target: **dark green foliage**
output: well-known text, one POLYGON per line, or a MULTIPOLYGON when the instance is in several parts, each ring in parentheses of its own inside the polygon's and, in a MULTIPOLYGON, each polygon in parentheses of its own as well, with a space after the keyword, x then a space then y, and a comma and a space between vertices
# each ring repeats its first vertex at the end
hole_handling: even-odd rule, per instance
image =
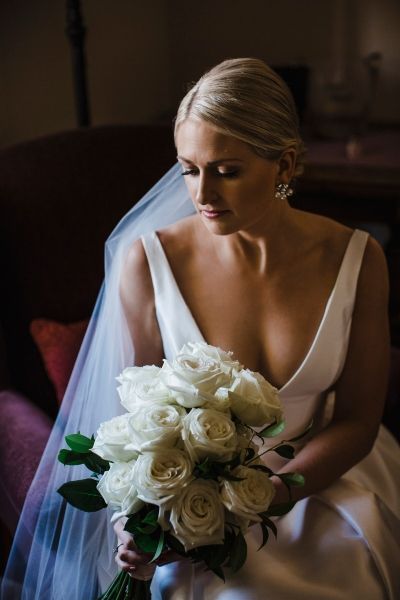
POLYGON ((81 480, 68 482, 62 485, 57 491, 68 503, 77 508, 86 512, 94 512, 106 507, 107 505, 101 495, 96 488, 97 484, 96 480, 90 478, 81 480))

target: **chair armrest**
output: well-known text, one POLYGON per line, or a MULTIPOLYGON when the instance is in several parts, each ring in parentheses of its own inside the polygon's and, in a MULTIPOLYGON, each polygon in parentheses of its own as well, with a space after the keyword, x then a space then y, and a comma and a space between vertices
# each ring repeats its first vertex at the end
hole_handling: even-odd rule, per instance
POLYGON ((26 494, 37 468, 52 427, 51 419, 42 411, 25 397, 15 391, 3 389, 0 393, 0 494, 2 501, 1 519, 10 531, 14 532, 25 498, 26 494))

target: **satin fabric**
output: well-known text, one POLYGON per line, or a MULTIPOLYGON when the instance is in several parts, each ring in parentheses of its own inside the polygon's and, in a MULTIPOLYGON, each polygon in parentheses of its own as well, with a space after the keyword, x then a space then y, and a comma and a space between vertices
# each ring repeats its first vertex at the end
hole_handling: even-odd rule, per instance
MULTIPOLYGON (((226 584, 199 565, 194 566, 185 561, 157 568, 152 587, 153 600, 331 600, 356 599, 371 600, 400 598, 400 566, 398 541, 400 537, 400 452, 397 443, 382 425, 374 447, 369 455, 323 492, 300 501, 288 515, 277 519, 278 539, 271 537, 267 545, 259 552, 260 537, 257 525, 247 533, 248 557, 243 568, 236 575, 228 574, 226 584)), ((287 425, 284 434, 286 439, 300 433, 313 418, 315 431, 329 422, 335 395, 328 392, 341 373, 346 357, 358 279, 368 235, 356 229, 350 240, 316 335, 302 363, 290 379, 280 390, 287 425)), ((153 232, 142 237, 150 269, 154 290, 157 314, 166 357, 171 358, 187 341, 203 341, 203 336, 180 292, 157 234, 153 232)), ((276 455, 272 465, 270 453, 267 464, 277 471, 285 460, 276 455)))

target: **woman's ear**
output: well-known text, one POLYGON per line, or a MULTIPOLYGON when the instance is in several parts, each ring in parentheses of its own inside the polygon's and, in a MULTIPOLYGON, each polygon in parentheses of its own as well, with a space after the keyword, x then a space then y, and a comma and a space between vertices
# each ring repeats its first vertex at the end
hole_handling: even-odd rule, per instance
POLYGON ((278 172, 279 182, 288 184, 292 181, 295 169, 296 163, 296 150, 293 148, 289 148, 283 152, 281 156, 278 161, 278 172))

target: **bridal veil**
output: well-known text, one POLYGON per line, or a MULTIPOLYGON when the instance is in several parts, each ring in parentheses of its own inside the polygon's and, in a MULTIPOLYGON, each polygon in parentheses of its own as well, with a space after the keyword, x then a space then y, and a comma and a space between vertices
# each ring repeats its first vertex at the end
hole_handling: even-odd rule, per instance
POLYGON ((88 477, 91 473, 84 467, 67 468, 57 461, 58 450, 65 446, 64 436, 79 431, 89 437, 98 430, 100 423, 122 412, 116 388, 116 377, 124 367, 134 364, 135 352, 125 319, 119 296, 120 275, 126 253, 133 241, 150 231, 162 228, 193 213, 194 209, 181 174, 181 169, 177 163, 129 212, 117 226, 107 241, 105 248, 105 279, 99 294, 92 317, 56 421, 38 469, 27 496, 16 532, 8 564, 2 581, 1 596, 2 600, 40 600, 47 599, 68 600, 95 599, 117 573, 112 549, 115 544, 115 535, 106 510, 93 513, 85 513, 68 505, 56 491, 67 480, 88 477))

